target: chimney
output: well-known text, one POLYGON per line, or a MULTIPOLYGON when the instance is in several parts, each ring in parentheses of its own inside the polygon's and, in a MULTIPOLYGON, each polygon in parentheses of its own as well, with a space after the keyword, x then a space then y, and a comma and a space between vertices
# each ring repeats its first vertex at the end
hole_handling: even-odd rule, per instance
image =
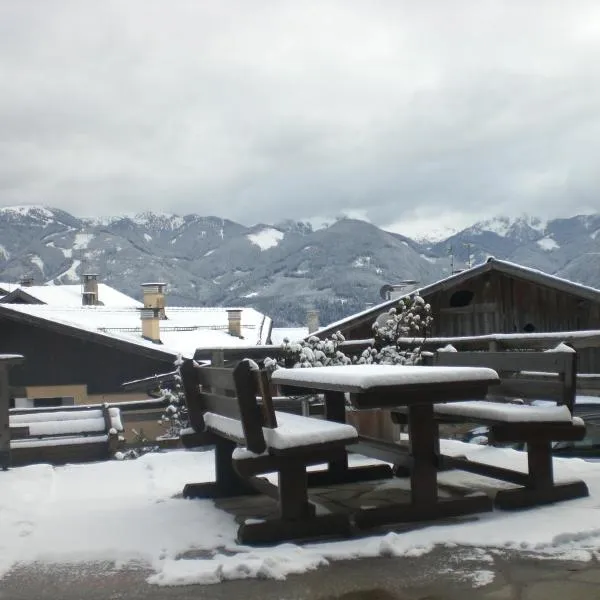
POLYGON ((227 309, 228 319, 228 333, 233 336, 241 338, 241 325, 242 309, 227 309))
POLYGON ((34 278, 30 276, 25 276, 27 277, 23 277, 19 282, 20 287, 29 287, 33 286, 34 282, 34 278))
POLYGON ((154 309, 158 311, 158 318, 162 320, 166 319, 164 290, 166 286, 165 283, 142 283, 144 309, 154 309))
POLYGON ((319 311, 315 309, 307 310, 307 320, 308 330, 309 334, 319 329, 319 311))
POLYGON ((98 291, 98 274, 83 274, 83 283, 82 306, 95 306, 99 304, 98 291))
POLYGON ((140 310, 142 325, 142 337, 157 344, 161 344, 160 335, 160 310, 156 308, 144 308, 140 310))

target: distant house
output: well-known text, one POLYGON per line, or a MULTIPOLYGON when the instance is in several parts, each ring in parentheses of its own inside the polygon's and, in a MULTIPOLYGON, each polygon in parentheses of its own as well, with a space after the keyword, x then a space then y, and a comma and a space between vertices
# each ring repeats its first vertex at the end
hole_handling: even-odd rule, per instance
POLYGON ((139 302, 105 286, 98 286, 97 296, 104 306, 81 297, 86 292, 79 286, 79 305, 58 303, 59 286, 48 286, 51 290, 19 289, 12 299, 36 300, 31 303, 0 301, 0 353, 15 353, 25 355, 25 365, 14 368, 11 374, 11 384, 17 389, 14 400, 16 406, 50 406, 146 398, 144 393, 123 393, 122 382, 149 377, 174 370, 173 363, 177 356, 191 357, 198 347, 228 347, 244 345, 266 344, 271 334, 271 319, 251 308, 221 308, 165 307, 164 283, 143 284, 144 302, 139 302))
MULTIPOLYGON (((579 284, 510 262, 491 258, 484 263, 421 288, 418 293, 431 305, 434 319, 430 336, 441 337, 469 336, 496 333, 535 333, 565 331, 600 330, 600 290, 579 284)), ((320 329, 314 335, 326 337, 337 331, 341 331, 347 339, 362 339, 372 337, 372 325, 376 317, 398 303, 397 297, 320 329)))
POLYGON ((85 305, 91 305, 113 307, 128 307, 141 308, 143 303, 105 284, 98 282, 97 275, 93 274, 86 274, 82 284, 46 285, 0 284, 0 293, 5 294, 0 299, 0 303, 15 304, 43 304, 67 308, 79 307, 85 305))

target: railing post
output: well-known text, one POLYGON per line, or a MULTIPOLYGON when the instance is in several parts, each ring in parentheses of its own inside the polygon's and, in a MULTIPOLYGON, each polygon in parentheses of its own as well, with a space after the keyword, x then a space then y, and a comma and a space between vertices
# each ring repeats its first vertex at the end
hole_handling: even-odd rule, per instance
POLYGON ((211 358, 211 366, 214 367, 223 367, 225 362, 224 355, 224 351, 221 349, 217 350, 213 350, 211 358))
POLYGON ((5 470, 9 467, 11 462, 10 447, 10 429, 9 416, 10 394, 8 371, 11 366, 22 363, 25 359, 20 355, 0 355, 0 468, 5 470))

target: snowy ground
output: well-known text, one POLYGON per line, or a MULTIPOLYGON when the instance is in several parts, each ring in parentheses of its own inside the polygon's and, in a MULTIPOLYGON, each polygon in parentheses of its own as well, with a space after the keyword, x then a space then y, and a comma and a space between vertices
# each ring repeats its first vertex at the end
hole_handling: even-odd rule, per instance
MULTIPOLYGON (((380 556, 415 556, 428 552, 437 544, 470 546, 475 549, 496 548, 526 549, 547 556, 588 560, 600 556, 600 464, 574 459, 556 459, 556 471, 559 479, 583 478, 590 488, 591 497, 551 506, 513 513, 497 512, 481 515, 476 519, 454 524, 434 525, 404 533, 391 533, 363 538, 325 543, 287 544, 269 548, 254 549, 235 544, 236 523, 233 516, 216 508, 210 500, 185 500, 178 496, 186 482, 212 479, 214 475, 212 452, 173 451, 161 454, 151 454, 134 461, 94 463, 53 468, 48 465, 35 465, 0 472, 0 579, 17 563, 28 564, 37 561, 59 563, 107 560, 123 565, 145 563, 156 572, 149 581, 161 585, 215 583, 223 580, 257 577, 282 578, 326 565, 333 560, 380 556), (181 554, 190 551, 198 558, 179 558, 181 554)), ((525 466, 524 455, 518 452, 443 441, 446 453, 463 453, 494 464, 525 466)), ((440 474, 440 482, 484 488, 492 481, 466 474, 453 472, 440 474)))

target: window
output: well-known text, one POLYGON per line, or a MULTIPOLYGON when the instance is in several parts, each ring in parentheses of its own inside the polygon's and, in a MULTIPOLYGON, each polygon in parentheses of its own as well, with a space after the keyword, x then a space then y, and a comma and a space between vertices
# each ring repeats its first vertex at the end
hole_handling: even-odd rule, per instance
POLYGON ((63 405, 63 397, 54 397, 52 398, 37 398, 33 399, 33 408, 38 408, 57 407, 63 405))
POLYGON ((469 305, 472 301, 474 297, 474 292, 465 289, 454 292, 450 298, 449 303, 450 307, 455 308, 465 307, 469 305))

